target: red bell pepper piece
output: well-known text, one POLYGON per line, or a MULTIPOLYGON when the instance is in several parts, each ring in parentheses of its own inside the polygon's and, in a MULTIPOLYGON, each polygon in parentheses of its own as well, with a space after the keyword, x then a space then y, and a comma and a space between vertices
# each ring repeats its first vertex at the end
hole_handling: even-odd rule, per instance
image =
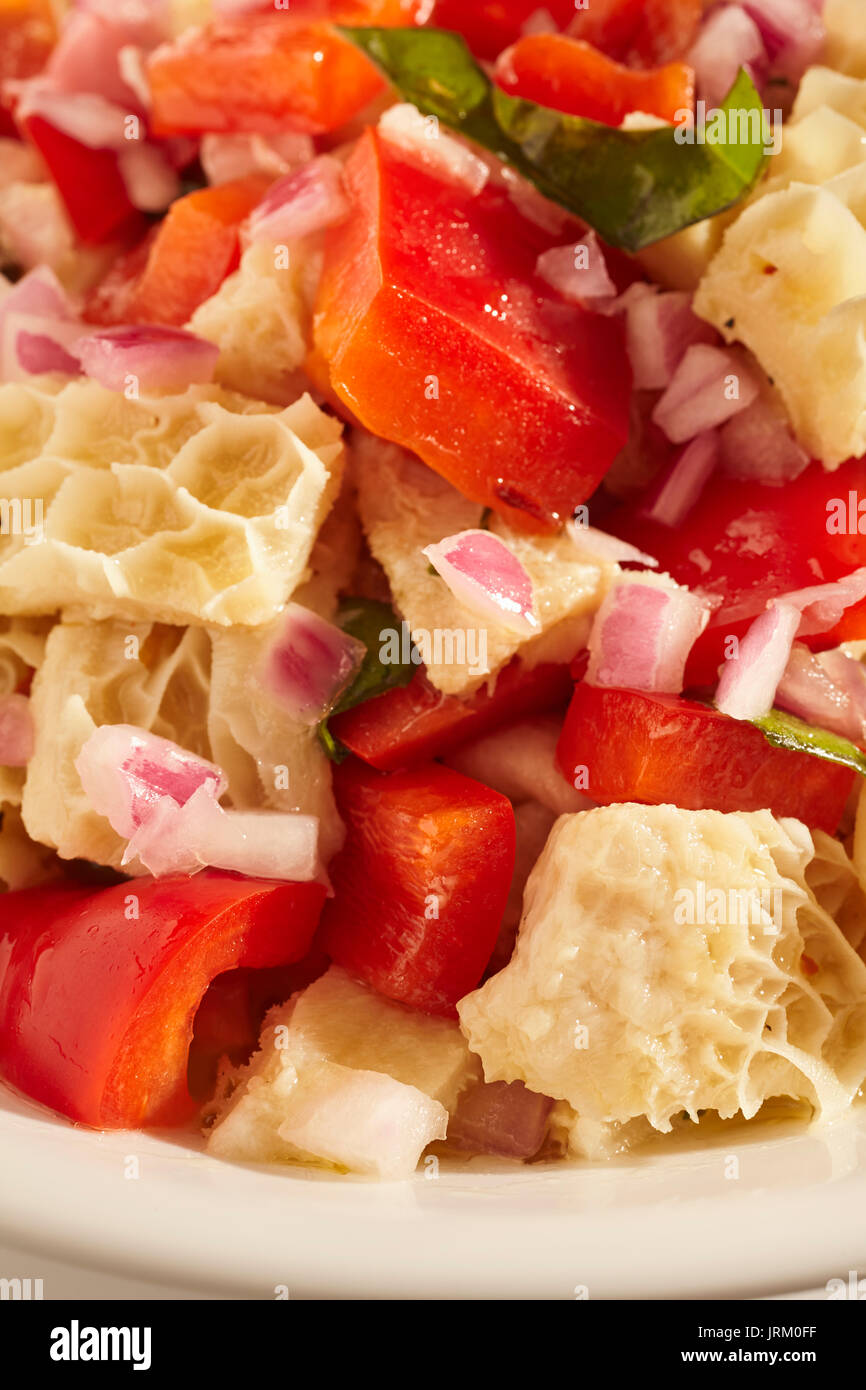
POLYGON ((270 181, 264 175, 251 175, 242 179, 189 193, 174 202, 154 233, 111 267, 102 283, 91 293, 85 309, 85 318, 100 324, 156 323, 180 326, 186 324, 198 306, 217 291, 225 278, 236 268, 239 258, 239 226, 263 195, 270 181))
POLYGON ((805 753, 774 747, 754 725, 729 718, 712 708, 673 696, 661 696, 614 688, 594 687, 582 682, 576 686, 559 742, 557 758, 565 777, 599 803, 631 802, 675 805, 688 810, 750 811, 768 808, 777 816, 792 816, 832 834, 837 827, 856 775, 850 770, 805 753), (587 775, 576 780, 583 768, 587 775))
POLYGON ((14 99, 6 90, 6 83, 31 77, 41 72, 45 65, 57 38, 56 20, 51 0, 0 0, 0 136, 14 136, 18 133, 13 117, 14 99))
MULTIPOLYGON (((638 544, 681 584, 722 601, 692 651, 686 670, 687 687, 715 685, 729 635, 739 638, 771 599, 790 591, 839 578, 866 564, 866 459, 848 461, 832 474, 815 462, 798 478, 779 486, 736 480, 719 472, 710 479, 694 508, 678 529, 648 522, 641 515, 640 499, 606 516, 605 528, 638 544)), ((834 630, 805 641, 816 650, 866 636, 866 601, 848 609, 834 630)))
POLYGON ((481 58, 495 59, 502 49, 517 39, 527 21, 540 9, 546 9, 559 27, 564 27, 574 12, 574 0, 548 0, 543 6, 536 0, 436 0, 429 23, 437 27, 458 32, 463 35, 472 51, 481 58))
POLYGON ((512 806, 505 796, 435 763, 410 771, 382 774, 352 759, 337 770, 335 777, 336 802, 348 828, 345 846, 328 867, 335 894, 323 911, 320 943, 332 959, 386 996, 432 1014, 453 1016, 457 1001, 478 984, 496 942, 514 868, 515 828, 512 806))
POLYGON ((694 109, 694 70, 682 62, 667 64, 654 70, 636 71, 617 63, 587 43, 562 34, 538 34, 524 37, 500 55, 494 73, 497 83, 508 93, 566 113, 618 127, 630 112, 639 111, 651 114, 673 124, 683 111, 694 109))
POLYGON ((133 206, 120 173, 117 154, 112 150, 89 148, 51 125, 42 116, 32 115, 21 122, 22 131, 39 152, 45 162, 75 230, 84 243, 97 244, 125 235, 131 235, 146 225, 142 214, 133 206))
POLYGON ((590 4, 578 11, 569 25, 569 33, 591 44, 609 56, 632 67, 650 68, 684 57, 695 38, 702 16, 703 0, 591 0, 590 4))
POLYGON ((353 753, 382 772, 403 769, 446 754, 463 743, 519 718, 565 707, 573 689, 567 666, 544 664, 528 669, 514 661, 500 673, 491 693, 485 685, 467 699, 441 693, 432 686, 421 669, 407 686, 391 690, 332 718, 329 727, 336 738, 353 753))
POLYGON ((197 1008, 213 979, 238 966, 262 968, 299 960, 309 948, 326 890, 320 884, 265 881, 210 870, 193 877, 133 880, 100 890, 68 886, 26 890, 5 896, 4 934, 0 940, 0 1075, 23 1093, 79 1122, 104 1129, 178 1123, 195 1109, 187 1087, 187 1061, 197 1008))
POLYGON ((538 529, 568 514, 595 489, 627 438, 630 375, 621 322, 564 303, 534 274, 539 252, 564 241, 523 218, 503 190, 489 186, 478 195, 412 162, 374 130, 365 132, 344 169, 352 214, 329 232, 314 322, 316 352, 329 364, 332 388, 369 430, 413 450, 470 498, 508 514, 517 524, 538 529))
POLYGON ((316 134, 336 129, 358 114, 385 86, 372 62, 330 24, 305 20, 286 13, 215 22, 155 51, 146 66, 151 96, 151 126, 157 136, 214 132, 248 132, 274 134, 290 129, 316 134))

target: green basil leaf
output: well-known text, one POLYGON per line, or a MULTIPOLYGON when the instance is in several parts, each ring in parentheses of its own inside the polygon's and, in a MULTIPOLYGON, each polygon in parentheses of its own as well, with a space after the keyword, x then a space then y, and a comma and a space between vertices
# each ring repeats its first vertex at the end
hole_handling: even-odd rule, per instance
POLYGON ((723 117, 707 125, 705 135, 721 135, 719 143, 684 143, 682 127, 627 132, 507 95, 490 80, 472 56, 462 37, 446 30, 341 27, 341 31, 375 62, 405 99, 514 166, 546 196, 591 225, 608 245, 634 252, 739 202, 758 181, 766 162, 763 109, 758 91, 742 69, 721 109, 723 117))
POLYGON ((771 744, 793 751, 805 752, 834 763, 848 767, 866 777, 866 755, 855 745, 839 735, 812 726, 792 715, 774 708, 763 718, 752 721, 771 744))
POLYGON ((337 625, 363 643, 367 650, 361 666, 352 683, 343 694, 327 719, 318 725, 319 740, 330 759, 340 763, 349 753, 333 735, 328 725, 329 718, 385 693, 389 690, 408 684, 417 669, 410 659, 408 663, 381 662, 382 632, 401 631, 401 621, 387 603, 361 598, 347 598, 342 603, 337 618, 337 625))

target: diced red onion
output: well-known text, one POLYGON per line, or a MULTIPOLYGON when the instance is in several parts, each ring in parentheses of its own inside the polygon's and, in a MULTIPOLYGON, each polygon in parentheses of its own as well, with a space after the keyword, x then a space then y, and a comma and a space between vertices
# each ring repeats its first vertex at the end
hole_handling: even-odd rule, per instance
POLYGON ((595 233, 591 231, 581 240, 575 244, 548 249, 538 257, 535 273, 568 301, 575 303, 587 303, 593 308, 596 300, 611 302, 617 295, 616 286, 608 272, 603 252, 595 233))
POLYGON ((772 70, 782 73, 793 81, 798 81, 807 68, 820 60, 825 40, 825 29, 822 16, 812 0, 737 0, 742 8, 752 17, 758 28, 771 61, 772 70))
POLYGON ((866 670, 861 663, 839 649, 815 655, 804 645, 795 643, 775 697, 776 704, 814 725, 838 734, 859 744, 866 742, 866 670))
POLYGON ((810 460, 808 453, 800 447, 790 430, 783 409, 774 410, 764 397, 758 396, 747 408, 725 423, 720 431, 721 463, 724 472, 733 477, 773 484, 781 484, 795 479, 808 467, 810 460))
POLYGON ((341 165, 333 156, 322 155, 303 167, 279 179, 268 191, 249 217, 246 231, 250 241, 272 240, 279 242, 312 235, 342 220, 348 214, 349 205, 342 188, 341 165))
POLYGON ((180 189, 178 174, 160 147, 150 141, 129 142, 118 154, 118 167, 132 206, 145 213, 158 213, 164 211, 178 196, 180 189))
POLYGON ((55 373, 79 376, 81 368, 74 348, 81 331, 79 325, 51 318, 5 311, 2 317, 2 333, 0 337, 0 378, 6 381, 21 381, 28 376, 55 373))
POLYGON ((458 601, 485 618, 523 637, 529 637, 539 632, 539 622, 535 612, 532 581, 525 568, 505 543, 492 533, 481 530, 467 530, 424 548, 423 553, 458 601))
POLYGON ((635 389, 663 390, 668 387, 675 372, 688 349, 695 344, 710 344, 717 341, 716 330, 693 313, 691 296, 681 291, 656 292, 652 287, 639 284, 631 287, 620 299, 626 314, 626 342, 633 373, 635 389))
POLYGON ((601 530, 571 519, 566 524, 566 530, 581 552, 601 561, 611 563, 637 563, 652 568, 658 568, 658 561, 653 557, 641 551, 636 547, 620 539, 601 530))
POLYGON ((208 133, 202 137, 199 158, 209 183, 214 185, 239 179, 255 173, 264 173, 276 178, 311 162, 315 155, 315 147, 311 136, 297 132, 287 132, 267 137, 262 135, 242 132, 233 134, 221 133, 208 133))
POLYGON ((710 430, 697 436, 682 450, 657 492, 653 501, 642 513, 647 519, 670 527, 678 527, 696 504, 704 487, 718 462, 720 450, 718 431, 710 430))
POLYGON ((655 407, 653 419, 673 443, 683 443, 701 433, 719 426, 751 404, 758 395, 759 385, 756 376, 741 360, 728 349, 698 343, 688 348, 664 394, 655 407), (736 396, 730 396, 735 387, 736 396))
POLYGON ((464 1151, 528 1160, 538 1153, 546 1137, 553 1101, 548 1097, 529 1091, 522 1081, 508 1082, 479 1083, 460 1096, 455 1113, 448 1122, 447 1138, 450 1145, 464 1151))
POLYGON ((819 634, 830 630, 836 626, 846 609, 866 598, 866 568, 860 568, 831 583, 813 586, 784 594, 778 601, 797 609, 801 616, 797 635, 801 637, 819 634))
POLYGON ((396 147, 409 157, 465 188, 472 194, 478 194, 488 181, 489 171, 488 165, 470 149, 452 136, 445 133, 431 117, 426 117, 411 103, 399 103, 385 111, 379 121, 379 130, 388 143, 396 147))
POLYGON ((708 15, 688 56, 689 63, 694 68, 698 95, 711 106, 719 106, 732 87, 740 68, 744 67, 754 79, 762 79, 767 63, 767 53, 760 31, 753 18, 736 4, 715 9, 708 15))
POLYGON ((129 81, 121 65, 120 53, 128 47, 150 50, 166 33, 161 4, 127 2, 80 5, 68 15, 45 69, 47 75, 58 88, 67 92, 87 92, 97 94, 129 112, 146 109, 146 102, 142 104, 137 84, 129 81))
POLYGON ((18 693, 10 693, 0 697, 0 766, 11 767, 25 767, 32 755, 35 738, 34 726, 29 700, 25 695, 18 693))
POLYGON ((314 880, 318 872, 318 818, 294 813, 226 811, 218 805, 213 785, 200 786, 182 806, 169 795, 159 799, 147 818, 129 840, 122 862, 128 863, 137 858, 147 870, 157 876, 178 873, 194 873, 207 865, 253 876, 298 881, 314 880))
POLYGON ((37 267, 21 278, 0 304, 0 329, 4 315, 10 313, 30 314, 41 317, 71 320, 76 317, 75 309, 69 297, 52 270, 46 267, 37 267))
POLYGON ((16 116, 19 122, 31 116, 39 116, 56 129, 89 148, 121 150, 128 145, 127 124, 130 112, 91 91, 67 91, 57 87, 44 77, 20 84, 20 99, 16 109, 16 116))
POLYGON ((665 588, 638 581, 621 580, 607 594, 596 616, 589 640, 589 663, 585 679, 591 685, 623 687, 654 693, 678 693, 682 691, 686 661, 693 645, 709 620, 710 613, 707 602, 683 588, 665 588))
POLYGON ((715 700, 718 710, 736 719, 753 720, 765 716, 772 707, 777 688, 787 666, 800 623, 800 610, 783 601, 775 601, 753 622, 739 643, 737 654, 728 659, 722 671, 715 700))
POLYGON ((263 674, 264 683, 290 717, 306 724, 315 724, 325 717, 351 682, 362 662, 366 651, 364 644, 305 607, 292 603, 286 607, 279 632, 267 656, 263 674))
POLYGON ((184 390, 189 384, 211 382, 219 354, 219 346, 183 330, 159 325, 132 325, 98 330, 78 339, 75 349, 84 372, 109 390, 123 391, 132 376, 143 390, 184 390))
POLYGON ((225 791, 227 783, 223 773, 217 766, 181 748, 171 741, 131 725, 101 725, 85 743, 74 763, 84 790, 95 811, 107 818, 115 831, 128 840, 150 817, 157 803, 164 798, 178 806, 184 806, 198 788, 210 787, 215 801, 225 791))
POLYGON ((510 166, 504 165, 498 171, 498 175, 501 179, 510 200, 523 217, 552 234, 559 235, 571 224, 571 217, 564 209, 547 199, 526 179, 510 166))

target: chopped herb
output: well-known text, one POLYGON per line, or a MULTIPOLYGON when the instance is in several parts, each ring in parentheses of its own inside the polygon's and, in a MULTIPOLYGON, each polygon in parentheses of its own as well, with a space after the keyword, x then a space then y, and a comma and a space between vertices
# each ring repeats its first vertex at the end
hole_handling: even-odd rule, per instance
POLYGON ((752 721, 770 743, 776 746, 794 751, 805 752, 828 761, 848 767, 866 777, 866 755, 855 745, 846 739, 828 731, 814 727, 794 716, 778 709, 773 709, 763 718, 752 721))
POLYGON ((508 96, 487 77, 459 35, 440 29, 341 28, 342 32, 373 60, 406 100, 497 155, 533 182, 542 193, 590 224, 609 245, 636 251, 739 202, 756 183, 765 165, 762 100, 747 73, 742 69, 721 109, 723 116, 714 134, 722 134, 718 143, 683 140, 684 131, 671 126, 639 131, 624 131, 508 96), (753 112, 757 118, 758 140, 754 140, 753 112))
POLYGON ((353 682, 343 694, 329 716, 318 725, 318 736, 324 750, 332 761, 341 762, 349 754, 329 730, 328 720, 333 716, 385 693, 389 690, 408 684, 415 672, 415 666, 411 659, 407 662, 382 662, 381 653, 384 633, 395 633, 402 637, 402 624, 392 608, 386 603, 362 598, 347 598, 341 606, 337 619, 338 625, 364 644, 367 650, 361 666, 353 682))

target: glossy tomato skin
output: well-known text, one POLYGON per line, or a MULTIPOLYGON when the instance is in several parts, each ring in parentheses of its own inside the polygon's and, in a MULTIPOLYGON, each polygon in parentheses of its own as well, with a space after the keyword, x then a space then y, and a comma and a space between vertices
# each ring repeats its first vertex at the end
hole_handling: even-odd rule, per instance
POLYGON ((580 785, 600 804, 627 802, 675 805, 688 810, 708 809, 727 812, 769 809, 777 816, 794 816, 810 827, 835 833, 854 781, 854 772, 811 755, 773 747, 753 725, 729 718, 708 706, 674 696, 660 696, 616 688, 592 687, 584 681, 577 684, 559 742, 557 756, 562 773, 572 784, 578 771, 586 768, 587 778, 580 785))
POLYGON ((452 751, 470 738, 476 738, 518 718, 566 707, 573 688, 568 667, 544 663, 528 670, 513 662, 501 672, 491 693, 485 686, 466 699, 438 692, 420 670, 407 686, 390 691, 331 719, 329 728, 340 742, 359 758, 381 771, 401 770, 452 751))
POLYGON ((264 175, 251 175, 232 182, 194 191, 176 200, 154 232, 110 268, 103 282, 92 291, 85 308, 85 317, 91 322, 104 324, 155 323, 181 327, 187 323, 197 307, 215 292, 239 262, 239 226, 265 193, 270 181, 264 175))
POLYGON ((609 56, 632 67, 652 68, 684 57, 696 36, 702 18, 703 0, 593 0, 575 14, 569 26, 570 33, 596 47, 609 56))
POLYGON ((534 0, 436 0, 429 23, 437 27, 461 33, 476 56, 487 59, 495 59, 504 48, 518 38, 526 22, 541 8, 546 9, 560 28, 564 27, 574 12, 574 0, 550 0, 542 7, 534 0))
POLYGON ((347 843, 328 868, 335 894, 323 911, 319 941, 330 958, 390 998, 432 1014, 454 1017, 456 1002, 478 984, 496 942, 514 868, 515 828, 512 806, 505 796, 437 764, 427 764, 415 770, 382 774, 352 759, 337 770, 335 784, 338 807, 347 827, 347 843))
POLYGON ((198 1006, 213 978, 239 966, 263 968, 298 960, 307 953, 325 894, 323 885, 282 883, 208 870, 191 878, 139 879, 98 890, 70 886, 32 889, 5 895, 4 934, 0 940, 0 1073, 11 1085, 72 1119, 97 1128, 132 1128, 181 1122, 194 1108, 187 1087, 187 1060, 198 1006))
MULTIPOLYGON (((718 473, 711 478, 694 508, 677 529, 645 521, 640 500, 607 515, 605 529, 637 543, 680 583, 719 601, 706 630, 696 643, 687 667, 687 686, 714 686, 725 655, 725 642, 730 635, 739 638, 771 599, 796 589, 834 580, 866 564, 866 515, 861 535, 855 513, 862 498, 866 513, 866 460, 850 461, 831 474, 815 461, 800 477, 779 487, 737 480, 718 473), (843 506, 846 519, 841 533, 834 521, 843 506)), ((866 602, 849 609, 836 629, 808 641, 808 645, 823 649, 866 634, 866 602)))
POLYGON ((523 218, 503 190, 489 185, 478 195, 412 162, 374 131, 365 132, 344 169, 352 210, 347 220, 329 231, 314 321, 315 352, 328 365, 332 388, 369 430, 415 451, 468 497, 504 513, 521 526, 540 529, 565 516, 594 489, 627 439, 631 377, 621 322, 566 304, 534 274, 538 254, 563 240, 523 218))
POLYGON ((119 169, 117 154, 111 150, 92 149, 52 126, 43 117, 32 115, 21 122, 22 132, 40 153, 49 171, 75 230, 81 240, 89 244, 99 244, 144 228, 145 220, 131 202, 119 169))
POLYGON ((538 34, 524 37, 502 53, 496 62, 495 80, 507 93, 573 115, 618 127, 630 112, 639 111, 654 115, 673 124, 683 111, 694 109, 694 71, 685 63, 672 63, 649 71, 637 71, 617 63, 587 43, 567 35, 555 34, 538 34))
POLYGON ((210 132, 246 132, 274 135, 289 129, 317 135, 338 128, 359 113, 385 86, 372 62, 329 23, 296 18, 289 12, 266 15, 251 15, 239 20, 220 20, 157 50, 146 66, 152 103, 151 124, 156 136, 198 135, 210 132))

